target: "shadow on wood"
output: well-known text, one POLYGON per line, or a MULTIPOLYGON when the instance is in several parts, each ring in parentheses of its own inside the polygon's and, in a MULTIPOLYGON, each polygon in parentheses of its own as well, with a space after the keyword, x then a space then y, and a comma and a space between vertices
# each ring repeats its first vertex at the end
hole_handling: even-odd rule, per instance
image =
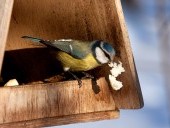
POLYGON ((43 81, 43 80, 55 75, 63 73, 62 72, 62 68, 60 64, 50 53, 49 49, 45 48, 32 48, 30 49, 24 49, 8 51, 5 54, 3 66, 2 71, 2 76, 5 81, 6 81, 13 78, 17 79, 19 82, 20 83, 27 83, 39 81, 43 81))

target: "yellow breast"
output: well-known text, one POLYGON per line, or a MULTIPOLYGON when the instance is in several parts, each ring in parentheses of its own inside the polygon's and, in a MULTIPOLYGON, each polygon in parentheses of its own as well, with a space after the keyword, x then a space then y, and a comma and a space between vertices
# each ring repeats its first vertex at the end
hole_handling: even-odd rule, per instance
POLYGON ((84 58, 82 59, 77 59, 66 53, 61 51, 60 51, 56 53, 56 56, 59 61, 60 61, 63 66, 63 67, 65 70, 69 69, 71 71, 86 71, 94 68, 100 65, 95 59, 91 53, 84 58))

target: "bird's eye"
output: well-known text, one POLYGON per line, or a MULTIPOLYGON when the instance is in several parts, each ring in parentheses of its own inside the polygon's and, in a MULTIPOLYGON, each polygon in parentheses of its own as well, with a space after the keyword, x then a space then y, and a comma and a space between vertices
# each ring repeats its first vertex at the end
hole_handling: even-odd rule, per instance
POLYGON ((106 42, 102 42, 101 46, 100 46, 103 50, 105 52, 110 56, 111 55, 115 55, 115 51, 111 44, 110 44, 106 42))
POLYGON ((110 55, 106 52, 104 51, 105 56, 110 60, 111 60, 111 59, 110 55))

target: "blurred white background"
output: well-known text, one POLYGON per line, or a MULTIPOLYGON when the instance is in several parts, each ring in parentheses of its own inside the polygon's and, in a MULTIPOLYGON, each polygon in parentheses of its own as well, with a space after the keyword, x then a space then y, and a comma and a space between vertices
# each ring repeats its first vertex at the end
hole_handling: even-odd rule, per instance
POLYGON ((145 105, 143 109, 137 110, 121 110, 121 114, 119 119, 115 120, 109 120, 101 121, 86 123, 72 124, 70 125, 56 126, 56 128, 114 128, 112 127, 119 128, 170 128, 170 103, 169 105, 170 91, 170 45, 170 0, 122 0, 122 4, 126 21, 128 27, 129 35, 138 73, 143 95, 145 105))

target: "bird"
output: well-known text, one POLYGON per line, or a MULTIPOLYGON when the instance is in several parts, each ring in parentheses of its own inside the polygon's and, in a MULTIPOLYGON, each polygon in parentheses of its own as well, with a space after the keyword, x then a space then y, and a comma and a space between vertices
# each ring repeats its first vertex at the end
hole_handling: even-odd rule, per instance
POLYGON ((74 78, 78 80, 78 83, 80 87, 81 85, 81 80, 72 72, 81 72, 85 73, 85 72, 93 69, 97 67, 107 63, 112 62, 116 53, 115 50, 110 43, 107 42, 102 40, 87 41, 68 39, 62 39, 50 41, 51 40, 44 40, 39 38, 28 36, 22 36, 22 38, 30 40, 34 42, 36 42, 41 43, 50 48, 52 48, 56 51, 55 54, 56 59, 60 62, 63 68, 64 72, 69 72, 74 78))

